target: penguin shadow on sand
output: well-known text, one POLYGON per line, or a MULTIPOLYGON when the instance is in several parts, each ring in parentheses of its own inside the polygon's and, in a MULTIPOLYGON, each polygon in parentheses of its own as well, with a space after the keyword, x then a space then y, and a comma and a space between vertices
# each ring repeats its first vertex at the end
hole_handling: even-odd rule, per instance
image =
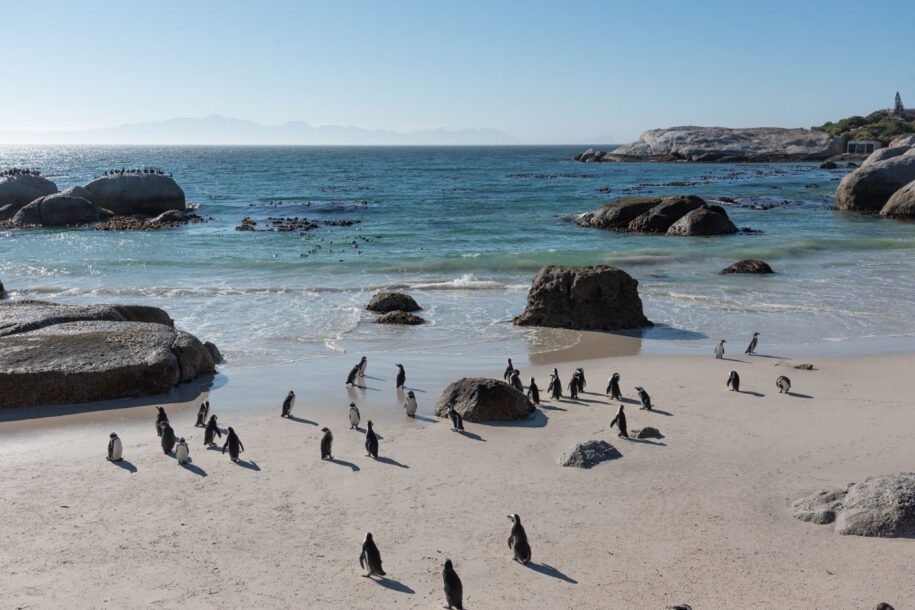
POLYGON ((346 461, 335 458, 329 458, 323 461, 343 466, 349 467, 353 472, 357 472, 361 469, 357 465, 351 462, 346 461))
POLYGON ((669 412, 664 410, 658 409, 652 405, 651 409, 645 409, 644 411, 647 413, 655 413, 666 416, 673 416, 673 414, 669 412))
POLYGON ((309 424, 317 427, 318 423, 307 419, 298 417, 290 415, 285 418, 298 423, 309 424))
POLYGON ((512 427, 535 428, 545 427, 549 421, 549 417, 544 413, 542 409, 537 408, 529 417, 523 420, 513 421, 487 422, 480 424, 482 425, 496 427, 512 427))
POLYGON ((811 395, 803 394, 795 392, 790 391, 786 393, 789 396, 797 398, 810 399, 815 398, 811 395))
POLYGON ((477 434, 466 430, 458 431, 460 435, 477 441, 484 442, 488 442, 484 438, 477 434))
POLYGON ((415 590, 400 582, 384 576, 368 579, 383 587, 396 592, 412 595, 415 594, 415 590))
MULTIPOLYGON (((208 476, 206 471, 192 463, 192 458, 188 457, 184 465, 180 465, 182 468, 199 476, 204 477, 208 476)), ((174 458, 175 456, 169 453, 169 456, 174 458)))
MULTIPOLYGON (((666 443, 646 438, 642 439, 636 438, 635 436, 631 436, 624 440, 627 440, 634 443, 647 444, 657 446, 667 447, 666 443)), ((662 434, 661 438, 664 438, 662 434)))
POLYGON ((549 404, 545 401, 541 401, 537 408, 553 411, 568 411, 565 408, 553 405, 554 404, 549 404))
POLYGON ((138 470, 134 464, 127 460, 123 458, 119 459, 121 460, 110 462, 113 464, 127 471, 132 474, 137 472, 138 470))
POLYGON ((401 463, 389 457, 383 456, 379 456, 381 457, 375 458, 375 461, 381 463, 399 467, 405 469, 409 469, 409 466, 401 463))
POLYGON ((254 460, 248 461, 239 458, 235 465, 260 473, 261 469, 254 460))
POLYGON ((766 395, 762 393, 753 391, 744 390, 740 390, 734 393, 743 394, 759 398, 765 397, 766 395))
POLYGON ((554 567, 545 563, 540 563, 530 562, 525 566, 535 572, 561 580, 571 584, 578 584, 578 582, 554 567))
POLYGON ((439 421, 438 419, 418 414, 413 415, 413 419, 424 422, 429 423, 438 423, 439 421))

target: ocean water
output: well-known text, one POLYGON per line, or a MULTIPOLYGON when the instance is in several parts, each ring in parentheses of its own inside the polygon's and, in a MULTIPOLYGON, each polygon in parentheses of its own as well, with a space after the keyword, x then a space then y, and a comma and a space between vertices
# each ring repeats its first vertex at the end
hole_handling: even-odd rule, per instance
POLYGON ((815 164, 580 164, 569 160, 579 147, 446 148, 202 147, 0 147, 0 167, 37 167, 61 188, 82 184, 112 167, 157 167, 171 173, 207 223, 154 232, 105 232, 86 229, 0 231, 0 278, 16 298, 35 298, 71 303, 124 302, 163 306, 181 327, 220 346, 231 368, 259 367, 344 354, 395 353, 493 358, 561 347, 571 334, 546 339, 537 330, 514 328, 508 321, 523 310, 531 279, 543 264, 613 264, 638 279, 646 315, 658 325, 641 333, 643 351, 710 351, 720 337, 741 348, 754 330, 762 333, 761 345, 798 352, 857 345, 860 340, 915 336, 915 225, 833 210, 833 194, 842 172, 819 170, 815 164), (676 238, 607 232, 576 227, 571 218, 621 196, 678 194, 733 197, 739 203, 726 206, 734 222, 763 232, 711 238, 676 238), (362 307, 375 290, 409 291, 424 308, 425 326, 406 328, 381 327, 362 307), (268 227, 268 217, 306 217, 322 226, 309 232, 241 232, 234 229, 247 216, 268 227), (779 273, 770 277, 716 275, 720 269, 742 258, 764 258, 779 273), (351 226, 323 226, 323 221, 359 221, 351 226))

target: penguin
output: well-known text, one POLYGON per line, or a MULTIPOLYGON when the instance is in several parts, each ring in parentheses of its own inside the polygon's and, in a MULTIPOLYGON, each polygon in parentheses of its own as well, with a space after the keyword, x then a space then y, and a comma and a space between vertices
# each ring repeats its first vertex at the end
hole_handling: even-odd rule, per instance
POLYGON ((515 389, 523 393, 523 385, 520 379, 520 370, 516 369, 512 371, 510 379, 510 385, 515 389))
POLYGON ((228 427, 227 440, 223 447, 222 453, 225 454, 226 448, 228 448, 230 456, 233 462, 237 462, 240 452, 244 452, 244 448, 238 436, 232 427, 228 427))
POLYGON ((608 384, 606 392, 610 397, 612 399, 619 400, 621 397, 621 393, 619 384, 620 376, 618 372, 614 372, 608 381, 608 384))
POLYGON ((508 541, 508 545, 513 553, 513 559, 525 565, 529 563, 531 559, 531 551, 524 528, 521 524, 520 518, 516 513, 507 517, 513 521, 513 526, 508 541))
POLYGON ((116 433, 112 432, 110 435, 107 452, 107 460, 113 462, 117 462, 122 460, 122 444, 116 433))
POLYGON ((739 392, 740 380, 738 373, 735 371, 731 371, 728 378, 727 383, 727 387, 729 387, 731 391, 739 392))
POLYGON ((759 332, 754 332, 750 342, 745 352, 745 354, 751 355, 755 355, 755 350, 757 346, 758 342, 758 338, 759 332))
POLYGON ((351 370, 347 377, 346 384, 354 386, 356 385, 356 378, 360 371, 360 364, 356 364, 351 370))
POLYGON ((223 437, 217 425, 217 417, 215 414, 210 416, 205 432, 204 444, 210 447, 217 446, 213 439, 218 436, 219 438, 223 437))
POLYGON ((791 385, 790 379, 785 376, 779 376, 777 379, 776 384, 781 394, 782 393, 788 393, 790 389, 791 385))
POLYGON ((578 392, 583 393, 586 385, 586 381, 584 372, 582 367, 575 369, 578 374, 578 392))
POLYGON ((453 402, 447 402, 447 414, 452 423, 452 431, 464 431, 462 417, 453 407, 453 402))
POLYGON ((367 420, 367 429, 365 439, 365 445, 367 452, 367 456, 377 459, 378 455, 378 439, 373 430, 373 425, 371 420, 367 420))
POLYGON ((198 411, 196 420, 195 427, 205 427, 206 418, 207 412, 207 402, 202 402, 198 411))
POLYGON ((876 610, 896 610, 891 605, 885 602, 881 602, 877 607, 876 610))
POLYGON ((331 454, 333 437, 331 432, 326 426, 321 430, 324 434, 320 442, 321 452, 321 459, 333 459, 332 452, 331 454))
POLYGON ((186 441, 184 437, 181 437, 178 441, 175 451, 176 458, 179 465, 183 465, 187 463, 189 455, 189 448, 186 441))
POLYGON ((168 418, 166 412, 165 414, 164 408, 160 406, 161 407, 156 407, 158 411, 157 415, 156 424, 156 428, 157 434, 160 438, 162 434, 162 429, 159 424, 162 422, 168 422, 168 418))
POLYGON ((652 408, 650 397, 646 391, 641 387, 636 387, 642 406, 641 409, 647 410, 651 410, 651 406, 652 408))
POLYGON ((296 399, 294 391, 290 390, 283 402, 282 407, 281 417, 290 417, 296 399))
POLYGON ((625 413, 624 412, 624 405, 620 404, 616 417, 612 421, 610 425, 611 429, 615 425, 619 427, 619 432, 618 436, 622 438, 629 438, 628 433, 625 413))
POLYGON ((161 435, 161 444, 164 454, 168 455, 173 451, 176 440, 175 435, 173 430, 167 421, 165 421, 160 423, 161 435))
POLYGON ((558 375, 558 371, 554 368, 551 375, 551 379, 550 383, 548 387, 548 391, 554 400, 558 400, 562 398, 562 385, 558 375))
POLYGON ((363 356, 360 361, 358 366, 359 368, 359 374, 358 372, 359 377, 364 377, 367 365, 367 360, 366 356, 363 356))
POLYGON ((687 604, 679 604, 677 605, 668 607, 668 610, 692 610, 691 606, 687 604))
POLYGON ((508 358, 508 364, 506 369, 503 375, 503 380, 508 382, 512 374, 515 369, 514 369, 511 358, 508 358))
POLYGON ((362 547, 362 551, 359 557, 360 566, 368 572, 364 576, 370 578, 375 575, 382 576, 386 575, 382 568, 382 562, 379 550, 374 542, 372 534, 369 531, 365 536, 362 547))
POLYGON ((396 388, 401 389, 399 388, 404 388, 405 382, 405 372, 404 368, 402 364, 396 364, 399 370, 397 375, 396 382, 396 388))
POLYGON ((539 390, 536 384, 534 377, 532 377, 530 383, 527 395, 536 406, 540 404, 539 394, 539 390))
POLYGON ((448 609, 463 610, 462 599, 463 596, 462 583, 458 575, 454 570, 451 559, 446 559, 443 566, 442 576, 445 596, 448 609))
POLYGON ((406 401, 403 406, 405 412, 407 416, 411 417, 415 417, 417 409, 417 404, 414 392, 412 390, 407 393, 406 401))
POLYGON ((577 370, 573 375, 567 387, 569 391, 571 400, 577 400, 578 396, 578 387, 579 387, 577 375, 578 375, 577 370))
POLYGON ((714 353, 716 359, 723 359, 723 354, 724 356, 725 350, 724 345, 726 341, 723 338, 715 348, 714 353))
POLYGON ((357 429, 360 421, 360 413, 355 403, 351 402, 349 405, 349 420, 351 425, 351 429, 357 429))

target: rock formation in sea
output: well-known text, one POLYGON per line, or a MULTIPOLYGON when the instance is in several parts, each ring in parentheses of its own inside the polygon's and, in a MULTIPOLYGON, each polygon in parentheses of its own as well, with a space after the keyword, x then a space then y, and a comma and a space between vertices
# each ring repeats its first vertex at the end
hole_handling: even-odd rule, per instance
POLYGON ((104 210, 85 198, 72 194, 56 193, 38 198, 22 208, 11 219, 12 224, 19 227, 40 226, 46 227, 86 225, 106 220, 113 215, 110 211, 104 210))
POLYGON ((888 218, 899 219, 910 219, 915 218, 915 179, 895 192, 881 209, 880 215, 888 218))
POLYGON ((366 310, 381 313, 396 311, 412 312, 422 309, 411 296, 400 292, 378 292, 373 295, 365 307, 366 310))
POLYGON ((584 330, 604 330, 608 331, 647 326, 652 324, 643 314, 642 302, 638 294, 638 282, 621 269, 605 265, 591 266, 548 266, 541 269, 533 280, 524 312, 513 320, 514 325, 554 327, 584 330))
POLYGON ((110 210, 116 215, 127 216, 137 214, 153 217, 172 210, 186 210, 185 193, 169 175, 151 173, 114 173, 93 180, 84 186, 91 194, 91 201, 100 207, 110 210))
POLYGON ((765 262, 760 260, 744 259, 733 264, 719 272, 719 274, 730 274, 734 273, 741 274, 770 274, 774 273, 773 269, 765 262))
POLYGON ((22 208, 38 198, 58 192, 57 184, 39 175, 18 173, 0 176, 0 221, 10 219, 22 208))
POLYGON ((580 215, 575 221, 579 226, 610 230, 664 234, 675 236, 706 236, 737 233, 738 229, 729 218, 723 207, 709 204, 699 197, 692 195, 677 195, 653 198, 643 197, 621 199, 604 205, 600 208, 580 215))
POLYGON ((855 170, 846 175, 841 181, 836 192, 836 204, 838 209, 859 211, 873 213, 881 212, 894 194, 915 179, 915 146, 898 146, 891 148, 879 149, 872 154, 855 170))
POLYGON ((380 324, 403 325, 419 325, 424 323, 425 319, 412 313, 399 310, 395 310, 386 313, 380 316, 376 319, 376 323, 380 324))
POLYGON ((435 407, 435 414, 439 417, 447 417, 447 403, 452 402, 455 410, 468 422, 502 421, 514 421, 526 419, 535 411, 535 407, 525 394, 513 388, 503 381, 484 378, 463 378, 450 384, 441 395, 435 407))
POLYGON ((0 305, 0 408, 85 402, 168 393, 175 385, 215 372, 213 352, 191 334, 175 329, 172 320, 164 310, 154 307, 130 305, 107 305, 77 306, 30 300, 4 301, 0 305))

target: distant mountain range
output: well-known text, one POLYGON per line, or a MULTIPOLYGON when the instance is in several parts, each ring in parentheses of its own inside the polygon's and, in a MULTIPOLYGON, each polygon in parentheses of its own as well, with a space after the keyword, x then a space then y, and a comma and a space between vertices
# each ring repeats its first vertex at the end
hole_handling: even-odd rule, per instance
POLYGON ((498 130, 489 128, 448 130, 442 128, 405 130, 379 130, 348 126, 325 125, 316 127, 300 121, 288 122, 281 125, 263 125, 248 120, 213 115, 203 118, 175 118, 166 120, 126 124, 120 126, 69 131, 35 132, 0 132, 0 144, 77 144, 118 145, 507 145, 520 144, 518 140, 498 130))

